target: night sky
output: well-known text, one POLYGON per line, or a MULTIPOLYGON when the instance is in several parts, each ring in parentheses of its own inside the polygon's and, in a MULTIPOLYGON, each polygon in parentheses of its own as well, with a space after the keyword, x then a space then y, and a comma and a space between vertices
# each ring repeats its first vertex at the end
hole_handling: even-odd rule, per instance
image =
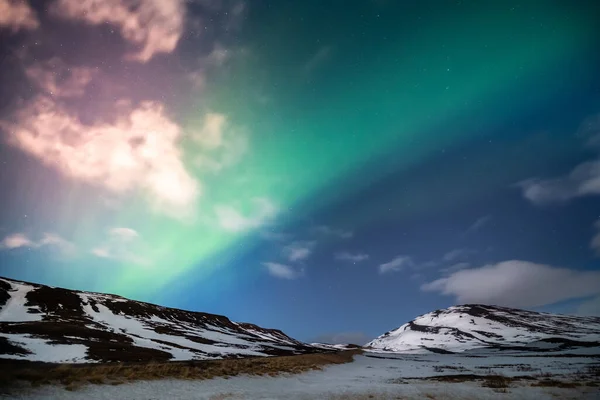
POLYGON ((555 312, 599 315, 600 307, 600 2, 596 1, 457 1, 109 0, 0 1, 0 276, 77 289, 106 292, 169 306, 227 315, 231 319, 277 328, 303 341, 363 342, 426 312, 455 304, 476 302, 555 312))

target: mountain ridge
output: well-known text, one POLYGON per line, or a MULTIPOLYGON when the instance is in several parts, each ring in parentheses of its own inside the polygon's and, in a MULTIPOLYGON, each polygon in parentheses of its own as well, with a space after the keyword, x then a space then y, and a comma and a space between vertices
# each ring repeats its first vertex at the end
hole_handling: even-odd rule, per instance
POLYGON ((464 304, 434 311, 419 316, 395 329, 387 332, 365 345, 369 349, 398 352, 425 350, 444 352, 459 352, 478 348, 544 350, 565 348, 569 346, 600 346, 600 318, 573 316, 530 311, 498 306, 479 304, 464 304))
POLYGON ((129 299, 118 295, 72 290, 0 277, 0 358, 24 359, 34 361, 60 362, 156 361, 229 358, 301 354, 325 351, 323 349, 306 344, 290 337, 280 330, 261 327, 252 323, 234 322, 222 315, 178 309, 129 299))

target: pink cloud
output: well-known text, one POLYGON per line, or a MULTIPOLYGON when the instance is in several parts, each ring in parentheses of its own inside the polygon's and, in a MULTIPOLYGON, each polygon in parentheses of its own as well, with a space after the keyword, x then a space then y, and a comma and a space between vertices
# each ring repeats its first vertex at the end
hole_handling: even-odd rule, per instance
POLYGON ((182 153, 178 147, 180 128, 165 113, 163 106, 156 102, 144 102, 136 108, 121 103, 118 119, 111 123, 82 124, 79 119, 49 97, 41 95, 18 111, 15 123, 0 122, 9 133, 10 141, 16 146, 36 157, 44 163, 61 171, 64 175, 102 187, 112 192, 121 193, 136 189, 140 189, 150 196, 153 205, 161 211, 174 216, 189 216, 193 211, 193 206, 200 193, 200 185, 187 171, 182 160, 182 153))
POLYGON ((183 31, 185 17, 185 3, 181 0, 88 0, 57 0, 54 4, 53 11, 56 16, 67 19, 80 20, 92 25, 110 24, 119 28, 121 35, 128 41, 142 48, 137 53, 131 54, 130 58, 145 63, 158 53, 170 53, 175 49, 183 31))
POLYGON ((25 0, 0 0, 0 28, 9 28, 14 31, 17 31, 23 29, 28 30, 35 29, 40 25, 33 11, 25 0))

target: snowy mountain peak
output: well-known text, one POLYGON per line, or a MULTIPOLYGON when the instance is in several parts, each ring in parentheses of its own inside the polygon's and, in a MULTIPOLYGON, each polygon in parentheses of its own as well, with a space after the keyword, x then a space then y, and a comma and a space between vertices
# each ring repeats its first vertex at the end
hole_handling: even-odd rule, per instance
POLYGON ((442 352, 454 352, 480 348, 495 348, 502 349, 512 348, 545 349, 555 347, 597 345, 600 340, 600 318, 571 316, 544 313, 479 304, 467 304, 434 311, 420 316, 394 330, 390 331, 370 342, 365 346, 374 349, 389 351, 404 351, 427 350, 442 352))
POLYGON ((58 362, 139 361, 151 361, 230 358, 253 356, 286 355, 325 351, 321 348, 308 345, 289 337, 279 330, 263 328, 253 324, 232 322, 225 316, 175 309, 127 299, 120 296, 70 290, 0 278, 0 358, 23 359, 37 361, 58 362))

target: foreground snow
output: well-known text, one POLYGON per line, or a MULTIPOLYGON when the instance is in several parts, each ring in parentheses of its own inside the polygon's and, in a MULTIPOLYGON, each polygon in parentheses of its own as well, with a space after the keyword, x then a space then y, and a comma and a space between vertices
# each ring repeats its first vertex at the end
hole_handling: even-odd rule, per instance
POLYGON ((529 381, 513 382, 505 394, 482 386, 480 381, 457 383, 445 383, 421 379, 429 377, 458 374, 521 376, 525 375, 550 374, 559 379, 570 381, 581 378, 589 367, 600 366, 600 356, 586 356, 541 357, 535 354, 494 355, 490 356, 485 354, 453 355, 419 354, 407 355, 376 353, 366 353, 348 364, 331 366, 322 371, 314 371, 297 375, 270 377, 239 376, 228 379, 219 378, 203 381, 191 381, 169 380, 130 383, 117 386, 105 385, 90 385, 73 392, 66 391, 61 387, 44 387, 33 389, 19 395, 13 394, 10 398, 28 400, 59 399, 85 399, 89 400, 112 399, 134 400, 189 399, 357 399, 365 398, 416 399, 428 398, 449 399, 537 399, 555 398, 566 399, 600 399, 599 387, 582 387, 570 389, 531 387, 529 381))

